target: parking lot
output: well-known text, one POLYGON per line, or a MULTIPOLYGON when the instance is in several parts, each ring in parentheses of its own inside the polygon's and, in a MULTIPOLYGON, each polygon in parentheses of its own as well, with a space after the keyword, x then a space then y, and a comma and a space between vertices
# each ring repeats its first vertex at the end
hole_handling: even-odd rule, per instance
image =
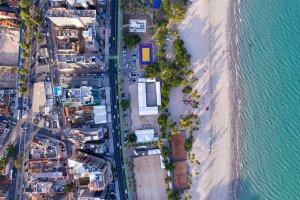
POLYGON ((138 48, 137 46, 131 49, 129 48, 123 48, 122 55, 121 72, 123 77, 127 79, 128 81, 135 82, 138 77, 143 77, 143 72, 139 65, 138 60, 138 48))

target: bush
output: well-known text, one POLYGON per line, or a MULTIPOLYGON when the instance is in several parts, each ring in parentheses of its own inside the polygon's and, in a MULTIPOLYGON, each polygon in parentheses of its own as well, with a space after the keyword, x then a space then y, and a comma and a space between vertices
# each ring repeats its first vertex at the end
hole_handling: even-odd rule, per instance
POLYGON ((130 107, 130 101, 126 99, 122 99, 120 103, 122 108, 126 108, 125 109, 130 107))
POLYGON ((136 34, 132 34, 128 33, 126 34, 124 34, 124 46, 129 47, 127 48, 131 48, 137 45, 141 40, 140 36, 136 34))

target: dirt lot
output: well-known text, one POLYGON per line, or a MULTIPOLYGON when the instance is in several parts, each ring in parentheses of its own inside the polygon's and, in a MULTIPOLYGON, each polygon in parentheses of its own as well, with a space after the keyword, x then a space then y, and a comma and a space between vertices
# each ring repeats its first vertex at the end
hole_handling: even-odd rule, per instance
POLYGON ((134 132, 135 130, 144 129, 154 128, 156 133, 160 134, 159 127, 157 123, 157 119, 158 115, 140 116, 139 117, 138 104, 138 94, 137 83, 135 83, 130 85, 129 86, 130 97, 131 107, 131 116, 130 114, 131 120, 131 132, 134 132))
POLYGON ((0 29, 0 66, 17 66, 18 64, 19 43, 19 39, 20 35, 19 30, 12 30, 4 29, 0 29))
POLYGON ((140 200, 160 200, 167 199, 167 184, 165 183, 165 179, 167 175, 165 169, 162 169, 161 166, 160 159, 160 155, 152 155, 150 156, 143 156, 135 158, 134 159, 134 172, 136 183, 137 199, 140 200))
POLYGON ((15 89, 16 87, 17 69, 16 67, 0 67, 0 89, 15 89))

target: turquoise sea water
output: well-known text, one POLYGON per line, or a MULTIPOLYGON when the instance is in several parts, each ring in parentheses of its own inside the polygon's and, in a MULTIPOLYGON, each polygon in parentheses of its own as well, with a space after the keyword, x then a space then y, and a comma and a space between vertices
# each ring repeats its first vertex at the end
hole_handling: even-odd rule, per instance
POLYGON ((243 90, 242 94, 241 123, 239 150, 242 157, 238 165, 241 165, 241 173, 236 185, 236 199, 247 200, 295 200, 300 199, 300 0, 241 0, 239 7, 241 12, 240 17, 239 46, 241 62, 240 67, 240 85, 243 90))

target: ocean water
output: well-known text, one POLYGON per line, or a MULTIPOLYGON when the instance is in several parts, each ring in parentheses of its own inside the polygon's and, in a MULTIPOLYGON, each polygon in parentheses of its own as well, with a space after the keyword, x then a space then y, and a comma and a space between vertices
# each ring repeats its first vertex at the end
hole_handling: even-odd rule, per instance
POLYGON ((300 200, 300 0, 240 0, 238 7, 240 12, 238 38, 238 46, 240 62, 239 69, 239 86, 242 90, 241 94, 240 125, 238 144, 241 158, 236 164, 240 167, 241 171, 236 181, 235 194, 237 200, 300 200))

